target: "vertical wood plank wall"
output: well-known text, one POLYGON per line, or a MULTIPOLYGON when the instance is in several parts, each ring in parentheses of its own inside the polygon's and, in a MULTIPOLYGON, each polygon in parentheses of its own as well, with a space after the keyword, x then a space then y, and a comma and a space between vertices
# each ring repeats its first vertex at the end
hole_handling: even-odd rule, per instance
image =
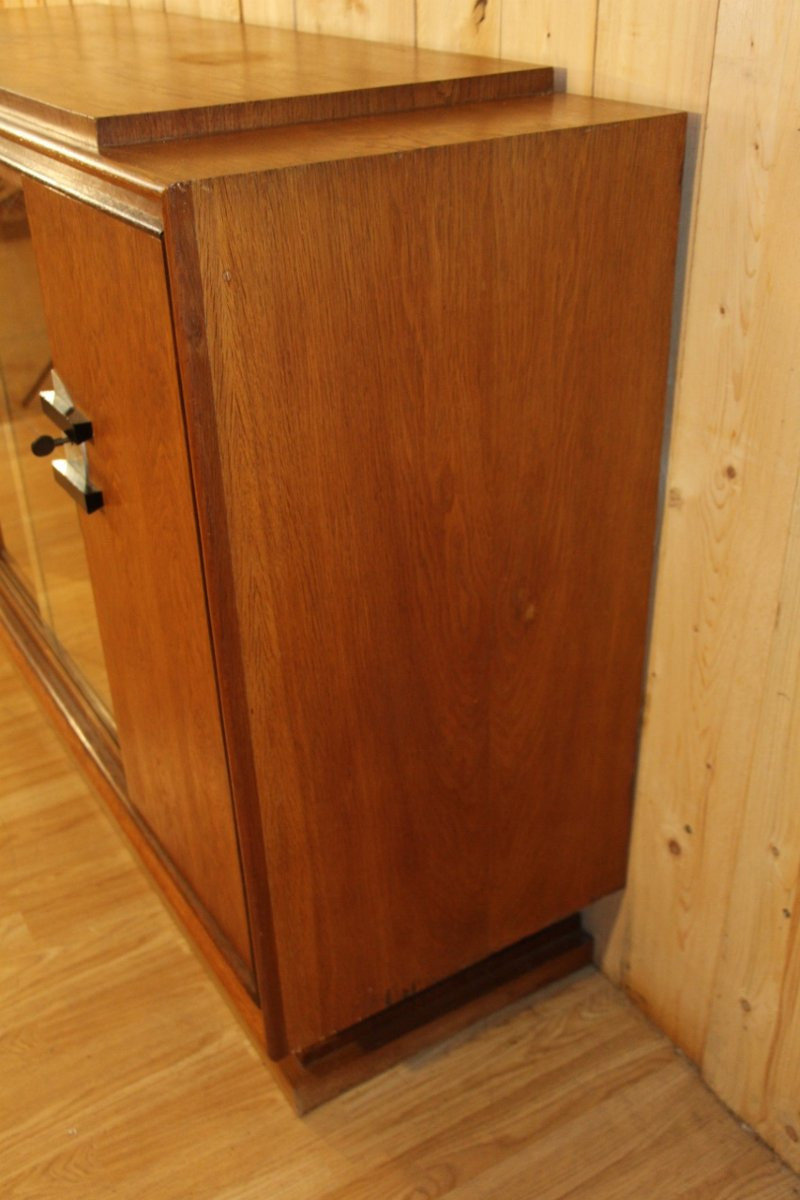
MULTIPOLYGON (((621 904, 598 906, 593 919, 604 928, 604 966, 699 1064, 717 1093, 800 1170, 800 507, 800 5, 792 0, 490 0, 218 0, 164 0, 169 10, 246 21, 554 63, 572 91, 687 108, 693 114, 675 364, 674 405, 629 885, 621 904)), ((162 8, 162 0, 130 0, 134 4, 162 8)))

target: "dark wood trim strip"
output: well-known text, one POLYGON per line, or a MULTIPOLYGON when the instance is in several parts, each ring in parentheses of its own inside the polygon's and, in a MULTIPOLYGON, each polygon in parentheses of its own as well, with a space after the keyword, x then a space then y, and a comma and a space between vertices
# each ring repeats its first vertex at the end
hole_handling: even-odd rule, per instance
POLYGON ((275 1078, 300 1115, 435 1043, 439 1043, 527 995, 592 962, 593 939, 583 931, 577 915, 560 922, 407 999, 302 1054, 292 1054, 273 1065, 275 1078))

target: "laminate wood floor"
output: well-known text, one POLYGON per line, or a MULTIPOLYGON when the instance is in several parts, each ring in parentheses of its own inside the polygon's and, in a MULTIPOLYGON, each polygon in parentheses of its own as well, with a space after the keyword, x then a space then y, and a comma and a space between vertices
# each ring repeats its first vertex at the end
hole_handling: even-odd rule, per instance
POLYGON ((714 1100, 685 1060, 599 975, 591 970, 536 996, 299 1120, 291 1114, 254 1047, 163 907, 126 845, 83 781, 0 648, 0 1197, 51 1200, 414 1200, 701 1200, 781 1200, 800 1196, 800 1182, 714 1100))

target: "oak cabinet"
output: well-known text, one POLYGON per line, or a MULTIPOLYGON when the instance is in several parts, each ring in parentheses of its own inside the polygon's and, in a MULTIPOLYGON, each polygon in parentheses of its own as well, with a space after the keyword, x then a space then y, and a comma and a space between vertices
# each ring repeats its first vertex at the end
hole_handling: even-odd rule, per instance
POLYGON ((552 94, 549 70, 264 30, 247 30, 147 13, 80 9, 3 14, 0 29, 11 49, 0 68, 0 158, 22 174, 55 370, 93 428, 87 468, 104 506, 81 520, 127 783, 119 787, 139 829, 201 928, 240 1003, 261 1016, 267 1048, 294 1079, 325 1072, 326 1053, 385 1043, 392 1026, 411 1028, 429 1000, 441 1011, 450 978, 473 1000, 513 968, 548 977, 585 959, 589 949, 573 914, 624 882, 656 508, 684 125, 681 114, 552 94), (118 76, 99 69, 102 53, 119 55, 118 76))

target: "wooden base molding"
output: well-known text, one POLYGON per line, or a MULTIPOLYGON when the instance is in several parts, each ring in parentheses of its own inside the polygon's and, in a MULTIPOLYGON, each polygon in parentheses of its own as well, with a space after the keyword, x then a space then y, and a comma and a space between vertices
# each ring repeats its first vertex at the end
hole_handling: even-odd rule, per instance
POLYGON ((519 999, 591 963, 594 943, 575 916, 560 922, 407 999, 302 1054, 291 1054, 271 1065, 276 1080, 300 1116, 430 1046, 452 1036, 519 999))

